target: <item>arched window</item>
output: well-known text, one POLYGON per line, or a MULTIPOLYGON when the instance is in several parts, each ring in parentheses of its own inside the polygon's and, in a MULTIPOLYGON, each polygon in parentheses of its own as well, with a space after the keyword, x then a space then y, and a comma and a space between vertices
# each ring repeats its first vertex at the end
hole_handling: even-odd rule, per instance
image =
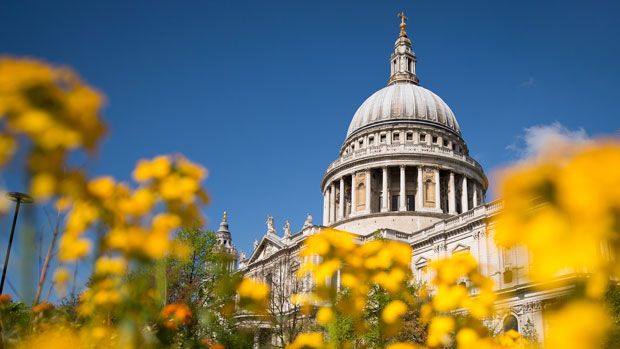
POLYGON ((514 315, 510 314, 504 318, 503 325, 503 330, 504 332, 508 332, 509 330, 513 330, 518 332, 519 330, 518 320, 514 315))

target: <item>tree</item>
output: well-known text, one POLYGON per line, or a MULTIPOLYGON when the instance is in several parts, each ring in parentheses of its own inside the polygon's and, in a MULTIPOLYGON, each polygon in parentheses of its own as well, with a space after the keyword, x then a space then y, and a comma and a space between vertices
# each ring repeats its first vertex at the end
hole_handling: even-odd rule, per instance
POLYGON ((608 288, 606 293, 605 298, 606 303, 611 315, 612 327, 607 338, 605 348, 616 348, 620 342, 620 287, 617 283, 613 282, 608 288))
POLYGON ((250 348, 252 344, 252 335, 240 329, 234 317, 236 287, 242 276, 233 271, 231 267, 235 257, 228 251, 224 250, 219 246, 214 232, 199 228, 181 229, 177 234, 176 239, 184 243, 192 249, 187 260, 169 259, 167 267, 167 303, 183 303, 188 305, 194 315, 192 323, 183 330, 183 336, 187 342, 195 344, 207 339, 221 344, 228 348, 250 348))
POLYGON ((289 343, 293 342, 296 337, 310 325, 310 320, 308 316, 304 315, 300 304, 291 302, 291 296, 305 291, 304 287, 303 280, 296 276, 296 271, 299 264, 295 258, 288 252, 274 264, 267 265, 262 269, 263 276, 270 287, 270 301, 267 311, 273 337, 272 346, 279 348, 283 348, 289 343))

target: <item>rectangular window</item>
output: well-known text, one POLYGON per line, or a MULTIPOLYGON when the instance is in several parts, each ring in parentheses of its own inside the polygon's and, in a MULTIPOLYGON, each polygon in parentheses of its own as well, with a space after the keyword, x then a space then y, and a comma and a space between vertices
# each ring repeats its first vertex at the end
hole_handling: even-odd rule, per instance
POLYGON ((432 142, 433 144, 437 144, 438 140, 438 137, 437 136, 433 136, 432 138, 432 142))
POLYGON ((399 138, 400 134, 398 133, 393 133, 392 137, 393 141, 399 141, 399 138))
POLYGON ((414 211, 414 201, 415 203, 414 195, 407 195, 406 198, 407 207, 407 211, 414 211))
POLYGON ((446 147, 448 147, 449 143, 448 140, 444 140, 443 142, 443 146, 446 147))
POLYGON ((386 134, 381 134, 380 137, 380 141, 381 143, 385 143, 386 141, 386 134))
POLYGON ((420 142, 425 142, 426 140, 426 134, 420 134, 420 142))
POLYGON ((369 145, 374 145, 374 137, 369 137, 369 145))
POLYGON ((360 148, 363 147, 364 141, 363 140, 359 140, 359 144, 360 148))
POLYGON ((410 132, 406 134, 406 140, 408 141, 412 141, 413 139, 413 133, 410 132))
POLYGON ((396 211, 398 210, 399 202, 399 195, 393 195, 391 199, 391 205, 390 210, 392 211, 396 211))

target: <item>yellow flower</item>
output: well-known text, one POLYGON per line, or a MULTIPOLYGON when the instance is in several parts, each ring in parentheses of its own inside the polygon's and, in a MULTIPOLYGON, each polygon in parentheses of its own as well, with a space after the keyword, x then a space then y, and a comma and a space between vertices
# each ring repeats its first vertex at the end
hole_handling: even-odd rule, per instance
POLYGON ((143 246, 145 254, 150 257, 156 259, 162 258, 167 254, 170 249, 171 241, 167 232, 154 231, 154 232, 147 234, 146 239, 143 246))
POLYGON ((103 177, 99 177, 92 180, 88 184, 88 189, 91 193, 97 197, 102 198, 106 198, 110 197, 113 193, 115 185, 114 178, 107 176, 103 177))
POLYGON ((301 254, 302 256, 323 255, 327 254, 329 250, 330 246, 328 242, 320 232, 319 234, 313 235, 308 238, 305 243, 301 254))
POLYGON ((96 290, 93 296, 93 302, 97 305, 104 305, 102 306, 111 305, 115 305, 119 303, 121 299, 121 295, 118 291, 111 289, 103 289, 99 290, 96 290))
POLYGON ((54 274, 53 279, 54 283, 58 285, 63 285, 67 283, 71 278, 71 276, 69 272, 66 268, 62 267, 58 267, 60 268, 57 268, 54 274))
POLYGON ((479 337, 477 333, 473 329, 469 328, 462 328, 458 333, 456 337, 457 344, 459 349, 476 349, 479 347, 478 342, 479 337))
POLYGON ((85 230, 99 217, 99 213, 97 207, 88 202, 82 201, 76 201, 74 205, 67 218, 65 235, 74 235, 76 236, 80 234, 85 230))
POLYGON ((70 348, 88 348, 90 345, 82 339, 78 333, 73 330, 68 329, 59 325, 57 325, 44 330, 36 332, 33 336, 28 338, 17 347, 30 348, 63 349, 70 348))
POLYGON ((144 182, 150 180, 152 177, 151 165, 149 161, 147 160, 140 160, 137 164, 133 172, 133 177, 135 181, 140 182, 144 182))
POLYGON ((545 332, 545 348, 550 349, 563 349, 567 348, 584 349, 591 349, 600 348, 608 329, 611 324, 611 320, 603 305, 591 302, 583 301, 573 301, 558 311, 548 315, 548 328, 545 332))
POLYGON ((178 228, 181 224, 181 218, 177 215, 169 213, 160 213, 154 217, 152 226, 154 231, 163 232, 167 233, 173 230, 178 228))
POLYGON ((398 343, 393 343, 388 345, 386 348, 387 349, 416 349, 420 348, 420 347, 412 343, 400 342, 396 342, 398 343))
POLYGON ((168 201, 179 200, 185 203, 191 202, 195 193, 200 189, 199 185, 196 180, 189 177, 183 177, 177 174, 173 174, 162 179, 160 186, 160 193, 163 199, 168 201))
POLYGON ((29 110, 26 112, 21 114, 19 117, 9 124, 10 127, 28 134, 32 135, 36 135, 55 127, 54 122, 51 115, 46 112, 39 110, 29 110))
POLYGON ((382 313, 382 319, 385 323, 389 324, 393 324, 398 321, 399 321, 402 316, 406 313, 407 309, 407 305, 403 301, 399 300, 394 300, 389 303, 384 309, 382 313))
POLYGON ((31 183, 31 192, 34 198, 41 200, 47 199, 54 194, 56 187, 56 181, 55 177, 51 174, 47 173, 39 173, 32 178, 31 183))
POLYGON ((298 335, 295 339, 293 343, 290 344, 285 348, 290 349, 314 349, 323 348, 324 346, 323 334, 320 332, 309 332, 307 333, 302 333, 298 335))
POLYGON ((316 320, 320 325, 324 325, 324 326, 328 324, 334 320, 334 315, 332 310, 328 307, 321 307, 318 311, 316 315, 316 320))
POLYGON ((129 197, 122 199, 119 203, 119 207, 122 211, 132 215, 136 215, 138 216, 146 214, 150 211, 155 203, 155 197, 151 190, 145 188, 141 188, 132 193, 129 197))
POLYGON ((110 248, 117 249, 129 253, 137 250, 141 250, 144 246, 147 233, 139 227, 133 226, 124 229, 122 228, 115 228, 110 231, 106 237, 106 242, 110 248))
POLYGON ((243 298, 248 298, 254 300, 264 300, 268 298, 269 292, 269 288, 267 284, 261 282, 255 281, 249 278, 244 278, 240 284, 237 289, 238 294, 243 298))
POLYGON ((427 344, 431 347, 437 347, 443 345, 448 345, 451 341, 450 337, 450 333, 454 330, 455 323, 453 318, 448 316, 435 316, 431 321, 429 327, 427 340, 427 344))
MULTIPOLYGON (((5 135, 0 134, 0 166, 4 166, 10 159, 16 150, 17 148, 17 143, 12 137, 5 135)), ((1 109, 0 114, 2 114, 1 109)))
POLYGON ((458 285, 453 286, 439 285, 437 292, 433 298, 432 303, 435 309, 440 312, 445 312, 455 310, 459 307, 461 303, 467 296, 467 290, 465 287, 458 285))
POLYGON ((150 166, 151 164, 150 172, 152 176, 156 178, 161 179, 165 177, 170 173, 171 169, 171 160, 169 156, 157 156, 151 160, 150 166))
POLYGON ((178 157, 177 164, 179 171, 193 178, 198 181, 202 181, 206 177, 207 173, 206 169, 203 167, 193 163, 187 159, 183 157, 178 157))
POLYGON ((320 286, 324 285, 337 271, 341 265, 340 260, 333 259, 319 264, 314 274, 314 279, 317 285, 320 286))
POLYGON ((108 274, 124 274, 127 267, 126 261, 121 257, 112 257, 102 256, 96 261, 95 266, 95 274, 103 275, 108 274))
POLYGON ((84 257, 89 253, 91 246, 90 240, 76 238, 68 234, 64 234, 60 239, 59 248, 59 259, 64 262, 73 261, 80 259, 84 257))

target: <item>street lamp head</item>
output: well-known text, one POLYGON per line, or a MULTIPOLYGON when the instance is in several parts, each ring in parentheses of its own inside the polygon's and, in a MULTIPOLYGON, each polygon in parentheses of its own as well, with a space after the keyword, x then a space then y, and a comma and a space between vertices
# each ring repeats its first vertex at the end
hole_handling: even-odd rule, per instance
POLYGON ((27 194, 18 192, 9 192, 6 194, 11 201, 30 204, 34 202, 33 198, 27 194))

